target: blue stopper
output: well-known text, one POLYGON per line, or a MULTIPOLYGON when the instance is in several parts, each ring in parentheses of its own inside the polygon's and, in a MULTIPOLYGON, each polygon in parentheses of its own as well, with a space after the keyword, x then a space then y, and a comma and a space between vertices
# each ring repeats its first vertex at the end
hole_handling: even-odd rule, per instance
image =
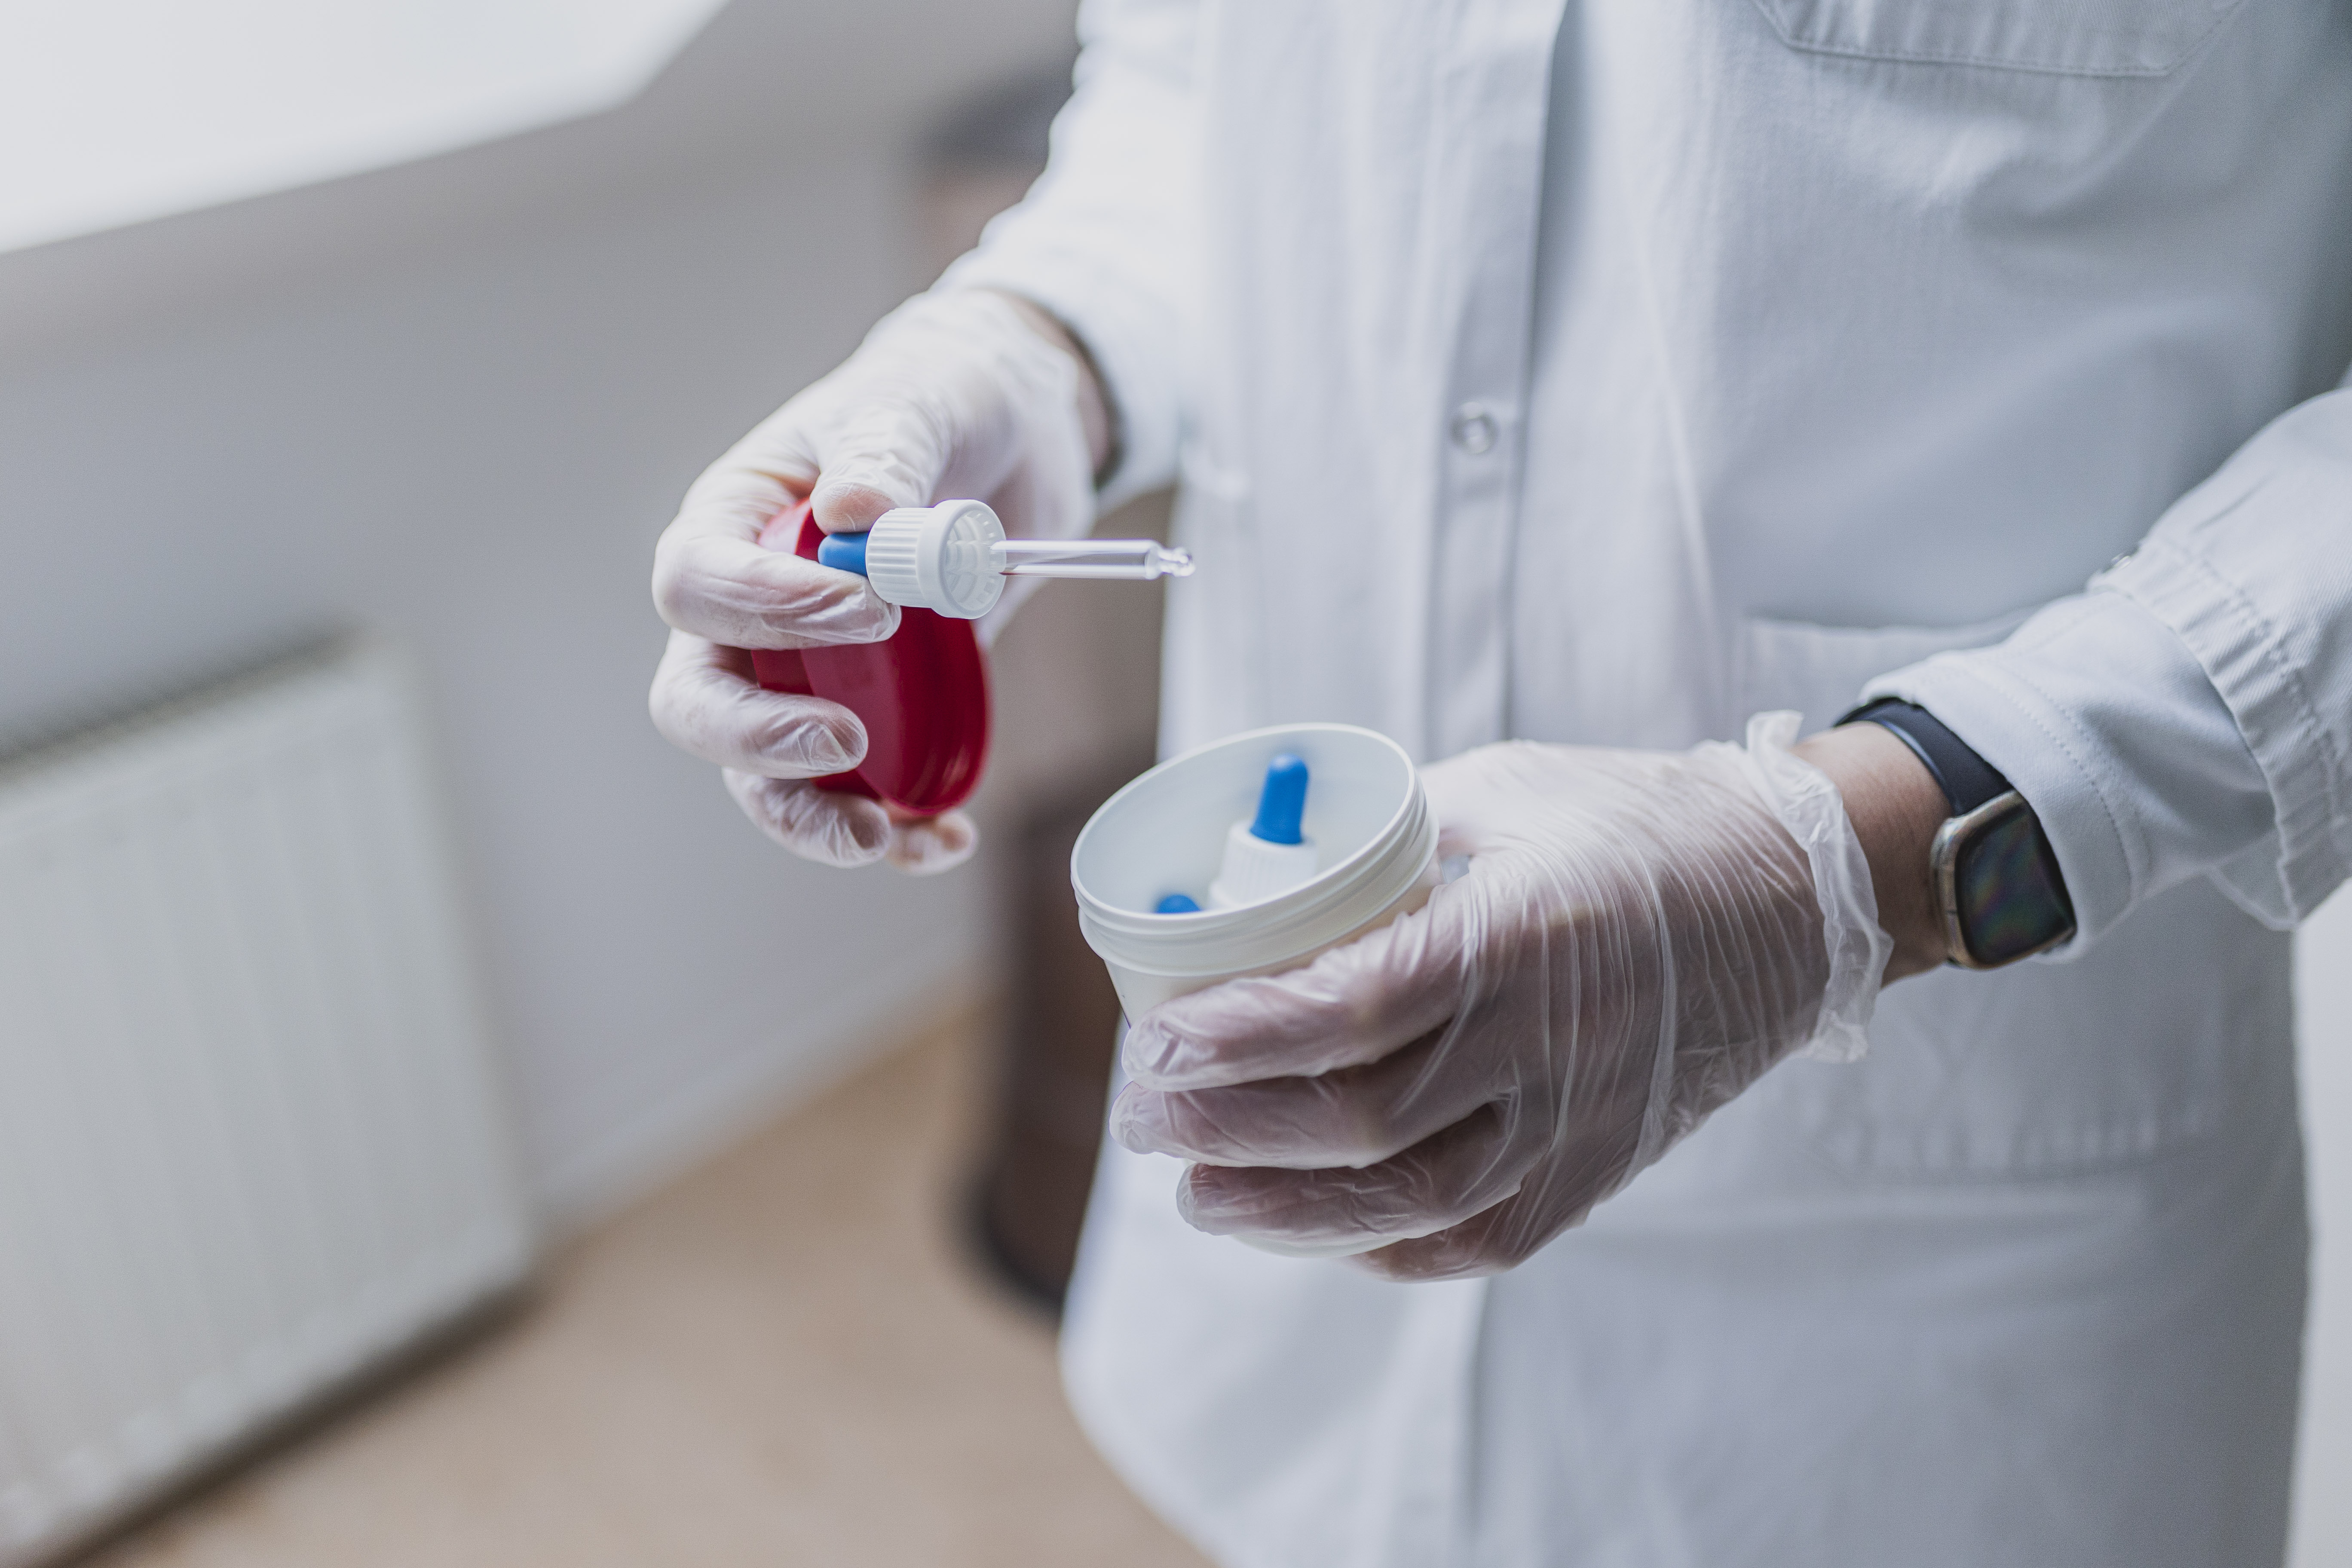
POLYGON ((1158 901, 1154 913, 1165 915, 1198 912, 1201 907, 1192 897, 1180 892, 1168 894, 1158 901))
POLYGON ((1268 843, 1293 845, 1302 842, 1302 823, 1309 776, 1306 763, 1295 754, 1277 754, 1268 765, 1255 816, 1249 830, 1252 836, 1268 843))
POLYGON ((819 544, 817 562, 824 566, 866 576, 866 551, 869 536, 866 532, 827 534, 819 544))

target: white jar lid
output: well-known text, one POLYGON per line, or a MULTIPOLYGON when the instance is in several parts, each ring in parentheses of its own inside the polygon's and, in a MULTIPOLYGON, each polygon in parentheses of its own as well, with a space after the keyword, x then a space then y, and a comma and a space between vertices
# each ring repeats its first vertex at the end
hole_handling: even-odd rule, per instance
POLYGON ((992 556, 992 547, 1007 538, 1001 522, 991 508, 978 500, 950 500, 932 507, 896 509, 876 521, 865 546, 865 572, 877 595, 894 605, 927 608, 953 618, 977 619, 994 608, 1003 592, 1005 580, 992 556))
POLYGON ((1412 891, 1434 858, 1437 828, 1413 763, 1402 748, 1378 731, 1337 723, 1274 727, 1233 736, 1165 762, 1126 785, 1096 813, 1074 847, 1071 870, 1084 935, 1099 956, 1128 970, 1174 977, 1223 976, 1260 970, 1316 951, 1354 931, 1412 891), (1205 889, 1218 874, 1233 823, 1250 815, 1270 759, 1286 751, 1305 758, 1315 778, 1305 830, 1321 847, 1324 867, 1313 879, 1274 898, 1237 907, 1165 915, 1154 912, 1162 896, 1205 889))

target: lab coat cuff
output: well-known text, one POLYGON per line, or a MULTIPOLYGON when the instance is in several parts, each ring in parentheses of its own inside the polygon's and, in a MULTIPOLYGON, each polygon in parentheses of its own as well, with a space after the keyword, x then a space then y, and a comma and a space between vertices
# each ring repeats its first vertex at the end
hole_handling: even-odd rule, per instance
POLYGON ((2250 862, 2267 867, 2275 841, 2272 790, 2231 713, 2187 640, 2167 621, 2123 593, 2095 590, 2048 605, 2000 645, 1942 655, 1874 682, 1872 694, 1899 695, 1926 706, 2009 777, 2037 812, 2055 850, 2075 903, 2080 952, 2138 901, 2196 876, 2208 876, 2257 918, 2270 918, 2231 875, 2250 862))
MULTIPOLYGON (((2217 869, 2216 879, 2241 906, 2274 929, 2292 929, 2347 877, 2347 858, 2340 829, 2352 811, 2345 759, 2299 671, 2305 661, 2257 597, 2187 542, 2158 533, 2095 579, 2093 586, 2129 599, 2174 631, 2226 704, 2271 793, 2275 826, 2262 843, 2217 869)), ((2259 488, 2224 501, 2215 518, 2257 499, 2259 488)))

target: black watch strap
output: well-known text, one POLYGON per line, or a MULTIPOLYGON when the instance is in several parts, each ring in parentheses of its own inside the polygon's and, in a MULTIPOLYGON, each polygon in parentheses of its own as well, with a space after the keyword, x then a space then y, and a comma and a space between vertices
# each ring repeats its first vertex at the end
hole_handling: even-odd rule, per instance
POLYGON ((1839 719, 1838 723, 1875 722, 1900 738, 1919 758, 1943 790, 1954 816, 1962 816, 2012 788, 2007 779, 1924 708, 1890 697, 1867 703, 1839 719))

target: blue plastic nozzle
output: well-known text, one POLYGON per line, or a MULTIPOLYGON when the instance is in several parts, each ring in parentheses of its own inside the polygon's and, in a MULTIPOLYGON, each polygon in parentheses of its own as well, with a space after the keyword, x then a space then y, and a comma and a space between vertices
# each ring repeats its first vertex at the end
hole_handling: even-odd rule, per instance
POLYGON ((870 535, 866 532, 828 534, 821 541, 817 554, 818 563, 827 567, 852 573, 863 576, 867 574, 866 548, 870 535))
POLYGON ((1199 912, 1201 906, 1189 895, 1179 892, 1169 894, 1160 899, 1155 908, 1155 913, 1165 915, 1199 912))
POLYGON ((1251 836, 1272 844, 1296 845, 1302 841, 1302 824, 1309 777, 1307 765, 1296 754, 1277 754, 1268 765, 1255 816, 1249 829, 1251 836))

